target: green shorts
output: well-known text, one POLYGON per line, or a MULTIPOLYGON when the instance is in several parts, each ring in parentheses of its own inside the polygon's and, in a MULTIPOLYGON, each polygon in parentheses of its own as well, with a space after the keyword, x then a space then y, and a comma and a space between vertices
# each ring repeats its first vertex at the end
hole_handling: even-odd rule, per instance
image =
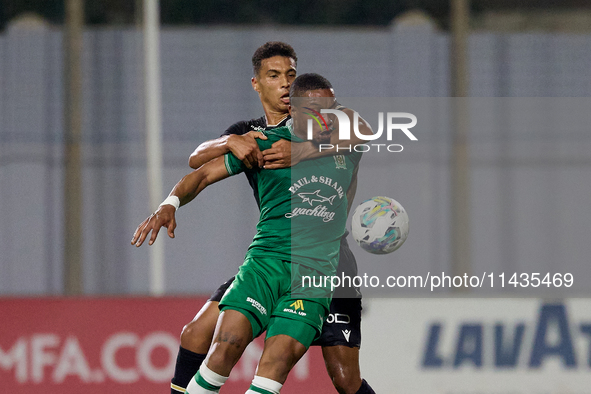
MULTIPOLYGON (((282 334, 287 335, 297 340, 308 348, 312 341, 320 335, 323 322, 329 311, 330 298, 291 298, 292 264, 288 261, 270 257, 251 257, 246 258, 235 279, 220 301, 220 310, 232 309, 243 313, 250 321, 255 338, 267 329, 267 337, 282 334)), ((306 267, 294 265, 295 269, 305 274, 314 270, 306 267)))

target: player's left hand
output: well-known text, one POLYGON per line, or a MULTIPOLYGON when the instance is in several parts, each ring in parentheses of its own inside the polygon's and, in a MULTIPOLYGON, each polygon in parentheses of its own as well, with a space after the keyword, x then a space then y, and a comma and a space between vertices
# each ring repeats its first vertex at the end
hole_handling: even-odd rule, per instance
POLYGON ((274 143, 273 143, 271 148, 267 149, 262 152, 263 156, 264 164, 263 168, 268 169, 272 169, 287 168, 297 164, 300 160, 299 147, 300 144, 296 143, 292 144, 289 140, 281 139, 274 143))
POLYGON ((176 210, 174 206, 170 205, 161 205, 158 210, 140 224, 134 233, 131 244, 138 247, 142 245, 149 233, 152 232, 148 245, 152 245, 156 239, 159 231, 161 227, 166 227, 168 231, 167 232, 170 238, 174 238, 174 231, 176 227, 175 212, 176 210))

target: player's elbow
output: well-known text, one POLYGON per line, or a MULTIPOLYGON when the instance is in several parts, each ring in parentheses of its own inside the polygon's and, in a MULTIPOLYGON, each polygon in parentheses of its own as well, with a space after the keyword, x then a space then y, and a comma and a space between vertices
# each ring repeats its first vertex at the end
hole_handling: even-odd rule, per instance
POLYGON ((205 142, 200 144, 190 156, 188 162, 189 166, 194 169, 198 169, 199 168, 209 161, 208 157, 208 149, 210 146, 209 142, 205 142))
POLYGON ((188 162, 189 166, 193 169, 195 169, 199 168, 202 164, 199 159, 197 154, 195 153, 193 153, 189 158, 188 162))

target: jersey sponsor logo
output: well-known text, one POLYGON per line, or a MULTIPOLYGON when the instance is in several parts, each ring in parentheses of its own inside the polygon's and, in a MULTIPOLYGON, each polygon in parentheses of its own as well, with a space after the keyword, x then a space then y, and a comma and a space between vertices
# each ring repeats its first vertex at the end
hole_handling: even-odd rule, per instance
POLYGON ((302 199, 301 204, 307 203, 312 207, 315 203, 319 204, 313 208, 293 207, 292 212, 284 214, 286 218, 293 218, 297 216, 307 216, 320 217, 325 223, 334 220, 335 212, 329 211, 329 207, 321 204, 327 202, 332 206, 337 195, 341 200, 344 196, 344 188, 330 177, 313 175, 309 177, 303 177, 296 181, 289 189, 295 199, 296 196, 302 199), (306 192, 296 193, 302 186, 321 183, 333 189, 336 193, 329 197, 324 196, 320 194, 321 189, 318 189, 314 192, 306 192))
POLYGON ((262 306, 259 302, 255 300, 250 297, 247 297, 246 301, 250 303, 255 308, 260 312, 265 315, 267 315, 267 311, 265 307, 262 306))
POLYGON ((301 309, 303 312, 304 308, 303 301, 301 300, 297 300, 293 303, 289 305, 294 308, 297 312, 298 309, 301 309))
POLYGON ((333 202, 333 201, 336 196, 337 195, 334 195, 330 197, 325 197, 321 195, 320 194, 320 189, 319 189, 312 193, 299 193, 298 196, 302 199, 302 203, 306 203, 307 202, 312 206, 315 201, 319 202, 320 203, 325 202, 329 202, 332 206, 333 202))
POLYGON ((349 342, 351 331, 352 330, 342 330, 342 332, 347 342, 349 342))

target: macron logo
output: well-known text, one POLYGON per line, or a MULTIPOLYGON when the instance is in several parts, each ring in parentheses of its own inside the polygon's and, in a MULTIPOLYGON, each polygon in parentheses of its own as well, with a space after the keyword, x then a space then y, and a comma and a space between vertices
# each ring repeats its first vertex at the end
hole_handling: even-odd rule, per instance
POLYGON ((342 330, 342 332, 347 342, 349 342, 351 331, 352 330, 342 330))

